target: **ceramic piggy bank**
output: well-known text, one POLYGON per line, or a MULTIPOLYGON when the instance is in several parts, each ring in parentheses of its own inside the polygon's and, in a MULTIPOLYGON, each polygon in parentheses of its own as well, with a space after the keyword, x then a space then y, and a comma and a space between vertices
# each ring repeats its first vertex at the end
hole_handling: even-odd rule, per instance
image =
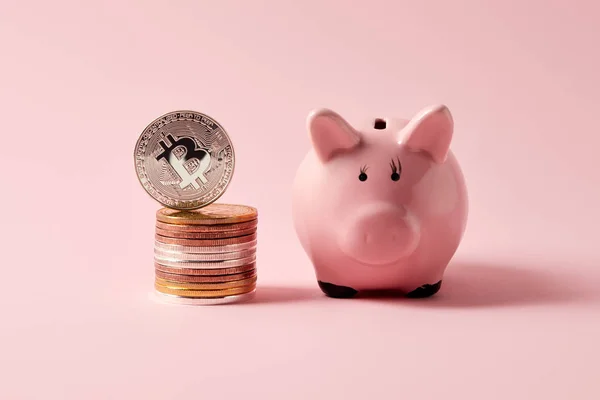
POLYGON ((467 191, 459 164, 449 148, 453 134, 453 120, 447 106, 439 105, 423 109, 410 120, 382 118, 373 118, 360 127, 353 126, 337 113, 328 109, 319 109, 311 112, 306 121, 312 148, 300 165, 294 181, 292 210, 296 233, 314 268, 319 287, 328 297, 349 298, 361 291, 393 290, 410 297, 427 297, 438 293, 446 267, 458 248, 465 229, 468 211, 467 191))

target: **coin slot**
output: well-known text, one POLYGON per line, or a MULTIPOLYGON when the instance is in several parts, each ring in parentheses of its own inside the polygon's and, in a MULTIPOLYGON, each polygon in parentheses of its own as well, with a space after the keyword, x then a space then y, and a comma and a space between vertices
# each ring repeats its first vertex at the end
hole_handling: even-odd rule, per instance
POLYGON ((385 120, 380 118, 376 118, 374 122, 374 129, 381 130, 386 129, 387 124, 385 120))

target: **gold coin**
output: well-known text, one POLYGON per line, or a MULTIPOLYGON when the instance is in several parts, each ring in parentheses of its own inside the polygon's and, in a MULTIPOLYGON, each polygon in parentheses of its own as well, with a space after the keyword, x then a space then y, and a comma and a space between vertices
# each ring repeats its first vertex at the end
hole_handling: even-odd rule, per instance
POLYGON ((220 290, 198 290, 176 289, 172 289, 155 283, 155 289, 161 293, 174 295, 182 297, 199 298, 219 298, 227 296, 243 294, 250 292, 256 289, 256 283, 251 284, 246 286, 220 290))
POLYGON ((196 210, 183 211, 166 208, 159 209, 156 214, 156 219, 161 222, 166 223, 184 225, 205 225, 228 224, 245 222, 257 219, 258 215, 257 209, 253 207, 241 205, 217 203, 213 203, 196 210))
POLYGON ((189 290, 220 290, 243 287, 257 282, 257 276, 251 278, 235 281, 216 283, 187 283, 175 282, 167 280, 157 277, 154 279, 156 284, 170 289, 189 290))

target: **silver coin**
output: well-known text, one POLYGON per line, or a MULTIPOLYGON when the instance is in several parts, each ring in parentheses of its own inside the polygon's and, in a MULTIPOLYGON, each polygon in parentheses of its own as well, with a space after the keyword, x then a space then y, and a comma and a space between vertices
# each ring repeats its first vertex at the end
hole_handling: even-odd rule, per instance
POLYGON ((254 255, 256 250, 251 249, 226 253, 187 253, 167 252, 155 249, 154 256, 163 259, 176 259, 182 261, 222 261, 243 258, 254 255))
POLYGON ((221 125, 209 116, 198 112, 183 110, 168 113, 156 119, 147 126, 139 137, 135 147, 134 158, 136 172, 140 183, 149 195, 166 207, 179 210, 189 210, 201 208, 217 200, 225 191, 233 176, 235 164, 234 148, 228 135, 221 125))
POLYGON ((213 253, 217 254, 222 253, 227 253, 235 251, 240 251, 250 249, 256 249, 257 245, 257 239, 252 241, 236 244, 217 246, 190 246, 166 244, 161 242, 155 241, 154 247, 156 251, 171 253, 188 253, 195 254, 202 253, 204 254, 213 253))
POLYGON ((192 298, 166 294, 156 291, 156 290, 150 294, 154 300, 160 303, 166 304, 187 305, 191 306, 206 305, 218 305, 236 303, 248 301, 255 297, 256 289, 254 289, 250 292, 238 295, 234 295, 217 298, 192 298))
POLYGON ((172 268, 195 269, 213 269, 228 268, 246 265, 256 261, 256 256, 254 253, 253 255, 243 258, 231 260, 219 261, 182 261, 173 256, 169 258, 158 257, 154 257, 155 262, 166 267, 172 268))

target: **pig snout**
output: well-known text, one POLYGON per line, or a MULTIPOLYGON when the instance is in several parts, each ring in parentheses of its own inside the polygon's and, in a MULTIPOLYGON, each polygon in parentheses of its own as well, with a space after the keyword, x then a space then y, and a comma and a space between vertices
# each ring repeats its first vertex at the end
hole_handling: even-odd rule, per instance
POLYGON ((392 263, 411 254, 417 246, 419 239, 419 228, 416 219, 402 206, 384 203, 373 203, 359 208, 351 214, 343 226, 339 236, 340 246, 344 253, 362 263, 376 265, 392 263))

